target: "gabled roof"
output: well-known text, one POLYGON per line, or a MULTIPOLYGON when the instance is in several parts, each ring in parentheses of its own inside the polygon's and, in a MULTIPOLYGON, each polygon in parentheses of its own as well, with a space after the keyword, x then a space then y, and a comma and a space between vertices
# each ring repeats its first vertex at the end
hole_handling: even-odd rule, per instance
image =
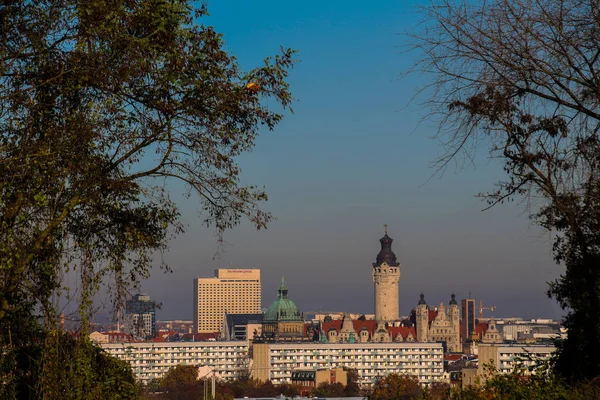
POLYGON ((405 340, 410 334, 416 341, 416 335, 417 337, 416 331, 414 327, 388 327, 387 331, 391 334, 393 340, 395 340, 399 334, 405 340))
MULTIPOLYGON (((370 336, 374 334, 377 329, 377 322, 373 320, 352 320, 355 333, 355 336, 360 334, 361 330, 367 330, 370 336)), ((416 340, 416 331, 414 327, 397 327, 391 326, 386 329, 388 333, 390 333, 393 339, 395 339, 399 333, 404 340, 411 334, 416 340)), ((342 320, 334 320, 330 322, 324 322, 321 324, 323 332, 328 332, 333 329, 339 333, 341 330, 342 324, 342 320)))

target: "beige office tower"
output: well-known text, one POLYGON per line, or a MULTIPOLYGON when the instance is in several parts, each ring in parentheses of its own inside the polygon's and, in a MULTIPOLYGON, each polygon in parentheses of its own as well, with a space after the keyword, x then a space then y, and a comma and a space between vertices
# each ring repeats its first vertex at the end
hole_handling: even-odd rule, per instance
POLYGON ((213 278, 195 278, 194 283, 194 332, 218 332, 222 329, 225 313, 234 314, 256 314, 261 313, 261 286, 259 269, 217 269, 213 278))

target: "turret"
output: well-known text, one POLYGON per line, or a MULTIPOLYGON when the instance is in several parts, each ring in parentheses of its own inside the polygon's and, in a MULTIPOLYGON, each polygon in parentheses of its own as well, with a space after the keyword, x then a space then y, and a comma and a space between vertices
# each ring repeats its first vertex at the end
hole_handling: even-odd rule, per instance
POLYGON ((428 342, 429 318, 429 310, 426 302, 424 298, 424 294, 421 293, 419 301, 415 311, 416 317, 416 326, 417 340, 420 342, 428 342))

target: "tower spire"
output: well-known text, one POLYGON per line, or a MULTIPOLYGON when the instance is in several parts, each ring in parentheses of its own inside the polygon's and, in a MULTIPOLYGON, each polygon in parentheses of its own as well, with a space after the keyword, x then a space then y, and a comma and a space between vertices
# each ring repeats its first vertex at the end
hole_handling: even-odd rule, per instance
POLYGON ((384 227, 385 235, 387 235, 388 231, 388 227, 387 223, 383 225, 385 226, 384 227))

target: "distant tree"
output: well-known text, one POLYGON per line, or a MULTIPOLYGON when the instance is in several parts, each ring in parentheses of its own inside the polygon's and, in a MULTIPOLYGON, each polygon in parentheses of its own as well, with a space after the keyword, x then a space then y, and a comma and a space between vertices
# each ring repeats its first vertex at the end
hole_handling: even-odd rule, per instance
POLYGON ((337 382, 333 383, 323 382, 311 391, 311 396, 320 397, 342 397, 344 394, 344 385, 337 382))
POLYGON ((148 392, 150 392, 151 393, 160 391, 160 387, 161 381, 160 379, 154 378, 148 383, 144 389, 148 392))
POLYGON ((374 386, 372 391, 368 396, 368 400, 415 400, 420 399, 423 394, 423 388, 416 377, 407 375, 401 375, 393 373, 382 378, 378 379, 374 386))
POLYGON ((257 385, 254 389, 254 391, 250 390, 250 395, 251 395, 255 397, 261 397, 276 396, 280 394, 278 388, 275 387, 271 381, 267 381, 257 385))
POLYGON ((285 383, 278 385, 277 388, 282 395, 289 397, 295 397, 300 395, 300 387, 297 385, 285 383))
POLYGON ((426 396, 425 396, 427 400, 446 400, 450 398, 451 393, 449 384, 445 383, 434 382, 427 388, 426 392, 426 396))
POLYGON ((352 397, 359 396, 361 392, 359 382, 359 377, 358 373, 356 369, 346 369, 347 377, 347 381, 346 385, 344 389, 344 396, 348 397, 352 397))
POLYGON ((160 381, 160 390, 167 392, 167 398, 171 399, 182 400, 190 399, 191 400, 196 398, 197 393, 200 393, 201 387, 198 377, 198 367, 187 365, 179 365, 169 369, 162 379, 160 381))
POLYGON ((597 133, 600 120, 600 51, 598 45, 600 38, 599 1, 499 0, 481 2, 442 0, 424 8, 425 21, 414 35, 414 46, 423 56, 413 69, 432 75, 432 83, 424 91, 431 95, 429 103, 434 114, 440 117, 439 137, 447 151, 437 162, 438 171, 442 172, 462 154, 470 161, 476 148, 484 146, 489 149, 491 156, 504 162, 506 177, 493 191, 483 194, 490 207, 516 198, 525 200, 531 216, 538 224, 555 234, 554 259, 565 266, 565 272, 549 286, 548 295, 555 298, 566 312, 564 324, 568 331, 568 338, 560 344, 556 368, 564 377, 574 380, 589 379, 600 375, 600 359, 589 355, 600 354, 600 252, 600 141, 597 133))
POLYGON ((194 366, 190 365, 178 365, 174 367, 171 367, 160 381, 160 389, 168 391, 183 385, 192 385, 198 383, 198 368, 194 366))

